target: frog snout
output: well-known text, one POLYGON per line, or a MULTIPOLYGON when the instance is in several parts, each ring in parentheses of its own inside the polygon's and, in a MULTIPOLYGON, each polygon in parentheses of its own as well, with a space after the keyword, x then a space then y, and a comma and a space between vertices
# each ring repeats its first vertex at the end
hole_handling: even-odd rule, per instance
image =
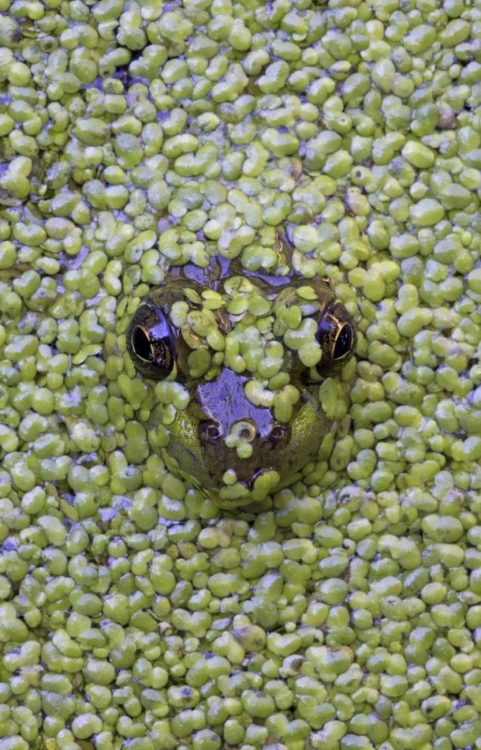
POLYGON ((272 449, 289 438, 289 427, 281 424, 272 419, 264 420, 262 432, 260 432, 257 420, 250 418, 246 418, 235 421, 225 428, 219 421, 212 419, 207 420, 199 425, 199 438, 203 445, 209 444, 213 447, 223 440, 225 446, 229 449, 235 450, 238 458, 243 459, 250 459, 255 454, 256 442, 268 443, 272 449))
POLYGON ((303 387, 300 399, 288 424, 278 421, 270 408, 254 404, 247 398, 245 386, 249 379, 225 368, 215 380, 201 383, 195 388, 188 409, 177 412, 177 418, 170 427, 169 455, 185 473, 206 490, 214 492, 223 487, 238 492, 240 484, 250 491, 260 492, 273 483, 276 477, 280 481, 291 477, 316 456, 320 443, 329 428, 316 392, 303 387))
POLYGON ((208 470, 211 480, 220 481, 226 471, 233 471, 239 481, 249 484, 259 470, 275 468, 277 461, 277 451, 288 446, 290 438, 290 426, 279 423, 274 417, 271 409, 253 404, 247 397, 244 388, 248 378, 225 368, 215 380, 201 384, 197 389, 197 405, 203 416, 198 423, 198 437, 201 448, 204 464, 208 470))
POLYGON ((253 443, 256 438, 267 440, 273 439, 278 441, 287 435, 288 429, 274 419, 270 409, 253 404, 247 397, 244 388, 249 379, 225 367, 216 379, 199 385, 196 392, 196 400, 203 417, 200 421, 199 430, 199 438, 208 442, 215 441, 221 438, 225 440, 228 447, 234 447, 237 442, 242 442, 246 444, 253 443))

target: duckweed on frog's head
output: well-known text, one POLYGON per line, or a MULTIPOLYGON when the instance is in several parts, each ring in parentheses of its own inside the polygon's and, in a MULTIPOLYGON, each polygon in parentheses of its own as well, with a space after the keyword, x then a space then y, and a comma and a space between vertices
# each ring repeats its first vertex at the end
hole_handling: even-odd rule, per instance
POLYGON ((352 356, 356 343, 356 328, 346 309, 325 281, 303 279, 225 275, 211 288, 185 276, 173 277, 143 300, 132 317, 127 333, 127 349, 138 372, 151 381, 157 381, 154 400, 146 418, 151 446, 161 451, 169 467, 206 491, 216 503, 228 508, 260 500, 315 458, 322 440, 331 427, 331 421, 323 408, 319 395, 319 385, 327 378, 337 374, 352 356), (172 387, 181 389, 174 401, 172 387))

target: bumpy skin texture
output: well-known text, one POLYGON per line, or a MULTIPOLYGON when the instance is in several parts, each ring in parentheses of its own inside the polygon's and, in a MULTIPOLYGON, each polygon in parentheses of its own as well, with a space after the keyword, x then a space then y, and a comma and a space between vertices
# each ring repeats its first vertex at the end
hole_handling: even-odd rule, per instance
POLYGON ((203 489, 222 507, 233 507, 264 499, 269 492, 289 480, 316 456, 322 440, 332 426, 319 400, 319 383, 339 372, 352 356, 357 338, 354 323, 327 283, 319 279, 246 277, 228 275, 217 281, 214 290, 184 276, 170 279, 163 287, 153 290, 133 315, 127 334, 127 348, 137 371, 150 381, 176 380, 185 390, 185 406, 172 418, 172 404, 167 412, 160 403, 152 409, 146 422, 155 447, 157 427, 161 426, 168 439, 162 453, 169 465, 182 476, 203 489), (200 370, 196 359, 199 355, 203 358, 200 370))

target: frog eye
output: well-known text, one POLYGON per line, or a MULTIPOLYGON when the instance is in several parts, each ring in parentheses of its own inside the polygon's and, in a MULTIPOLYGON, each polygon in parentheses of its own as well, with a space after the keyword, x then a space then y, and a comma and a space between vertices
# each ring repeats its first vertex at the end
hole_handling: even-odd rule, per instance
POLYGON ((344 305, 339 302, 329 305, 321 319, 316 336, 322 350, 322 359, 317 368, 319 374, 328 375, 343 367, 353 354, 357 343, 357 335, 355 326, 344 305))
POLYGON ((130 356, 137 370, 146 377, 159 381, 165 379, 173 370, 176 358, 175 345, 170 327, 164 312, 151 302, 140 304, 134 315, 127 331, 127 348, 130 356))

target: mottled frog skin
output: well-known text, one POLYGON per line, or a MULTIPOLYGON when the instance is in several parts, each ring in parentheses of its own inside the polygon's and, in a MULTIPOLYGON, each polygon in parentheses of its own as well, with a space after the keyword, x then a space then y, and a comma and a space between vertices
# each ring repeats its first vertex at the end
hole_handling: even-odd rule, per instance
POLYGON ((315 458, 322 440, 332 426, 320 402, 320 386, 328 378, 337 376, 354 353, 357 337, 354 322, 325 279, 304 279, 294 274, 278 277, 261 274, 236 274, 229 263, 221 262, 204 271, 188 269, 168 277, 162 287, 152 290, 135 311, 127 331, 127 349, 138 373, 154 386, 155 402, 145 422, 151 444, 164 458, 169 468, 203 490, 221 507, 232 508, 261 500, 292 477, 315 458))

